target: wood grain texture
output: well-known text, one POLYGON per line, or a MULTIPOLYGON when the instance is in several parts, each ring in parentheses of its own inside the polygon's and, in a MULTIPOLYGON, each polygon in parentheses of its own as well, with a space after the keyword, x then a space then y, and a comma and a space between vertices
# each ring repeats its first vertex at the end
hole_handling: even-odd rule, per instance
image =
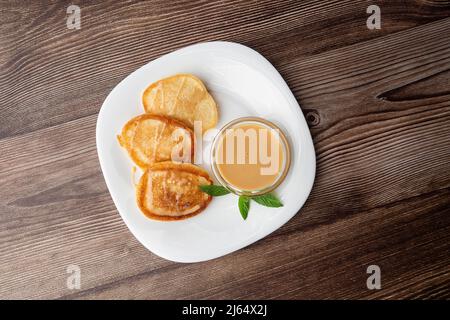
POLYGON ((67 30, 66 9, 71 2, 40 2, 0 1, 0 183, 0 298, 40 298, 223 299, 307 299, 311 298, 344 299, 450 299, 450 36, 450 1, 377 1, 382 13, 382 30, 368 30, 366 9, 373 1, 187 1, 117 2, 78 1, 82 11, 81 30, 67 30), (104 98, 119 81, 146 62, 186 45, 209 40, 237 41, 256 49, 271 61, 287 81, 309 122, 317 154, 317 176, 311 196, 298 215, 270 236, 242 250, 221 258, 197 264, 178 264, 164 260, 147 251, 135 240, 121 220, 108 193, 100 170, 95 147, 95 121, 104 98), (382 290, 368 290, 366 268, 372 264, 380 265, 382 272, 382 290), (82 286, 80 290, 68 290, 66 267, 72 264, 81 266, 82 286))

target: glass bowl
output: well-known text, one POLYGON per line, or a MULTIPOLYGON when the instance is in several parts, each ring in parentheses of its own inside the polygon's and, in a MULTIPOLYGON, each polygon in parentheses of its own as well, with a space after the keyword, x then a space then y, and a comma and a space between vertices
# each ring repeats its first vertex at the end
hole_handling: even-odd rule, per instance
POLYGON ((284 134, 280 128, 273 123, 262 118, 256 117, 244 117, 233 120, 222 127, 214 139, 212 144, 211 153, 211 168, 214 176, 219 183, 226 188, 237 195, 254 196, 266 194, 271 192, 279 186, 286 176, 290 166, 290 147, 284 134), (277 130, 280 144, 283 155, 281 167, 274 181, 269 185, 256 189, 246 190, 234 185, 223 176, 217 164, 218 150, 218 146, 228 129, 232 129, 246 124, 254 124, 269 129, 277 130))

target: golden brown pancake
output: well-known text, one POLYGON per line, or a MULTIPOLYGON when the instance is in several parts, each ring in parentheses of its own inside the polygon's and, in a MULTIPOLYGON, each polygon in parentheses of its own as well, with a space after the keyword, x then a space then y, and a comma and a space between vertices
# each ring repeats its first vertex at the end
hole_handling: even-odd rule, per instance
POLYGON ((144 91, 142 99, 145 111, 148 113, 172 117, 185 123, 192 129, 194 126, 194 121, 201 121, 203 132, 213 127, 217 124, 218 114, 216 103, 207 90, 202 81, 193 75, 185 74, 179 74, 158 81, 152 84, 144 91))
POLYGON ((155 163, 149 166, 141 178, 136 188, 136 197, 138 205, 141 210, 147 217, 158 220, 179 220, 191 217, 201 212, 209 203, 212 197, 200 190, 198 185, 211 185, 212 181, 206 171, 194 165, 186 163, 176 163, 168 161, 166 162, 155 163))
POLYGON ((121 133, 118 137, 119 142, 128 152, 133 161, 141 168, 145 168, 152 163, 171 160, 183 162, 192 162, 194 154, 194 136, 193 131, 184 124, 176 120, 162 116, 146 114, 135 117, 127 122, 123 128, 121 133))

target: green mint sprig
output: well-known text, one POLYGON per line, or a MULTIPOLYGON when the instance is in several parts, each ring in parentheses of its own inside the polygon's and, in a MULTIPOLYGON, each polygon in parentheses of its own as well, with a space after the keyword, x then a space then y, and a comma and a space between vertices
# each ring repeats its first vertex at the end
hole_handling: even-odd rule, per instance
POLYGON ((274 207, 274 208, 278 207, 282 207, 283 205, 279 199, 277 197, 272 194, 265 194, 263 195, 252 197, 252 201, 253 200, 259 204, 268 207, 274 207))
MULTIPOLYGON (((238 203, 239 210, 243 219, 246 220, 248 216, 248 214, 250 207, 250 201, 252 200, 263 206, 275 208, 282 207, 283 205, 279 199, 275 195, 268 193, 270 194, 266 194, 257 196, 250 197, 252 196, 239 196, 238 203)), ((230 191, 224 187, 219 185, 200 185, 199 188, 202 191, 212 196, 222 196, 230 193, 230 191)))
POLYGON ((239 210, 243 219, 246 220, 247 218, 250 206, 250 200, 248 197, 244 196, 240 195, 242 196, 239 196, 238 203, 239 210))
POLYGON ((230 191, 224 187, 219 185, 200 185, 199 187, 201 191, 202 191, 212 196, 220 196, 225 195, 230 193, 230 191))

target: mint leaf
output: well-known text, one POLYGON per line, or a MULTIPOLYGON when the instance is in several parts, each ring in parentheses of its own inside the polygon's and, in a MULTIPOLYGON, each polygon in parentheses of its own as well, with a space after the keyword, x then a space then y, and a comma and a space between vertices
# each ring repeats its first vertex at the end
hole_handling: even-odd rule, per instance
POLYGON ((247 218, 250 205, 250 200, 248 197, 244 196, 239 196, 238 204, 241 215, 244 220, 247 218))
POLYGON ((224 187, 219 185, 200 185, 199 188, 202 191, 212 196, 220 196, 225 195, 230 193, 230 191, 224 187))
POLYGON ((263 195, 252 197, 252 201, 253 200, 259 204, 268 207, 282 207, 283 205, 281 202, 275 195, 271 194, 265 194, 263 195))

